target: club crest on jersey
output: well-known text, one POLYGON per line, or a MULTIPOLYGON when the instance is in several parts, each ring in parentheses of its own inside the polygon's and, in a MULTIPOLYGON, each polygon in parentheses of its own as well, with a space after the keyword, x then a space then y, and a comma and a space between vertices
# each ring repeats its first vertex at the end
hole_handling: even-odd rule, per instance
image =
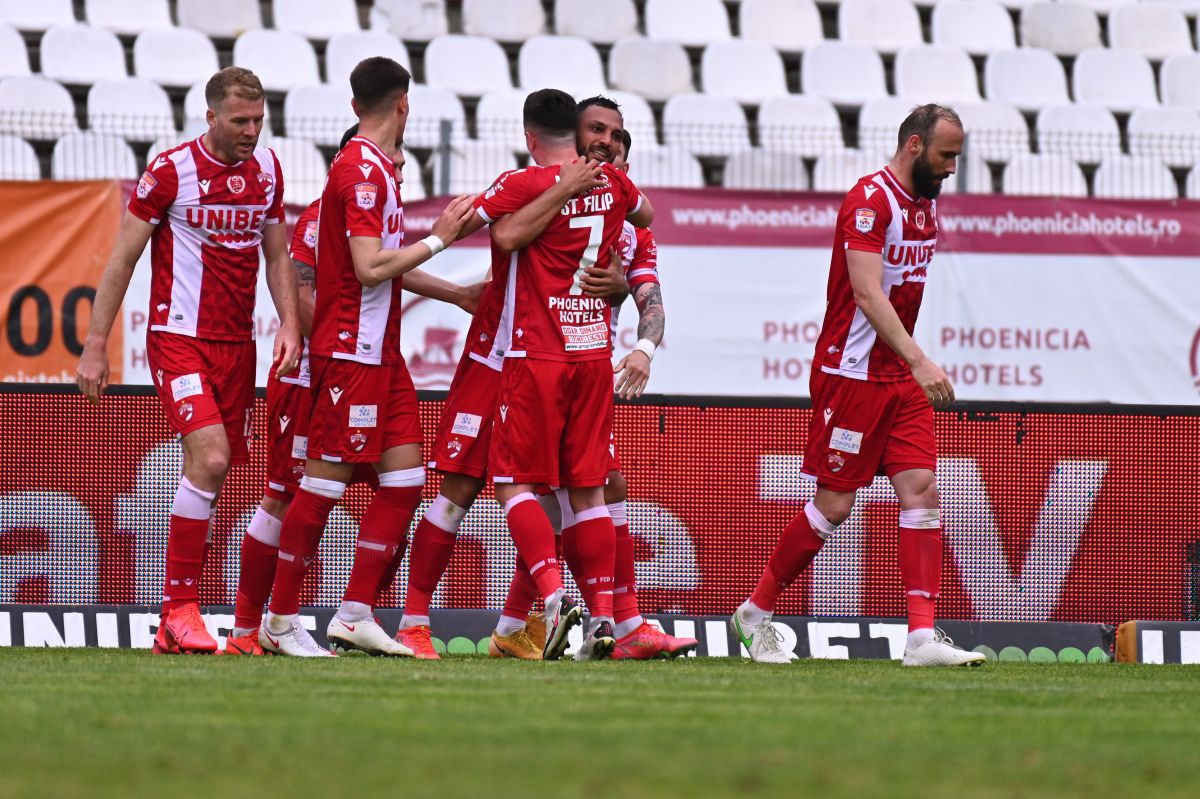
POLYGON ((625 254, 629 252, 633 245, 633 238, 623 229, 619 239, 618 250, 620 253, 625 254))
POLYGON ((192 403, 188 402, 183 402, 178 407, 177 411, 180 418, 185 422, 190 422, 193 416, 194 410, 192 403))
POLYGON ((317 244, 318 224, 316 220, 308 220, 303 238, 304 244, 310 248, 315 248, 317 244))
POLYGON ((246 186, 244 178, 238 175, 230 175, 227 179, 227 185, 230 192, 236 195, 240 194, 244 191, 246 186))
POLYGON ((862 233, 868 233, 873 229, 876 217, 876 213, 873 209, 862 208, 855 211, 855 221, 856 229, 862 233))
POLYGON ((918 210, 915 215, 914 220, 915 226, 920 229, 924 229, 926 224, 926 213, 922 210, 918 210))
POLYGON ((145 199, 153 190, 157 186, 157 181, 147 170, 141 177, 137 185, 136 192, 139 199, 145 199))
POLYGON ((273 178, 268 174, 260 170, 257 174, 257 179, 260 184, 265 184, 268 188, 273 182, 273 178))
POLYGON ((375 208, 378 188, 375 184, 368 182, 355 184, 355 191, 356 203, 360 208, 369 210, 375 208))
POLYGON ((462 448, 462 444, 457 440, 452 440, 447 443, 447 448, 450 452, 448 457, 452 460, 457 458, 461 454, 462 448))
POLYGON ((840 472, 845 467, 845 458, 836 452, 830 452, 827 457, 827 462, 831 472, 836 473, 840 472))
POLYGON ((352 449, 356 452, 361 452, 365 446, 368 439, 367 435, 360 431, 356 431, 348 438, 352 449))

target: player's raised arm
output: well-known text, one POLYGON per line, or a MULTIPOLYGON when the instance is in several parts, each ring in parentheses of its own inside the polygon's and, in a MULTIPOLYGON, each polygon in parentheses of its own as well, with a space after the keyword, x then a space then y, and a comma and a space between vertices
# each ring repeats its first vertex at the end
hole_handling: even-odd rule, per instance
POLYGON ((303 351, 303 345, 299 329, 297 276, 288 252, 286 233, 283 224, 269 224, 264 227, 262 244, 266 265, 266 280, 280 323, 273 345, 273 361, 277 376, 290 373, 298 364, 303 351))
POLYGON ((564 204, 572 197, 603 185, 600 175, 601 170, 599 161, 581 158, 563 165, 560 170, 558 181, 527 204, 505 217, 492 223, 492 239, 500 248, 508 252, 513 252, 526 246, 535 239, 560 212, 564 204))
POLYGON ((83 351, 77 370, 77 385, 90 402, 96 403, 108 384, 110 366, 107 351, 108 340, 118 311, 127 291, 136 263, 154 231, 155 225, 127 212, 122 219, 112 253, 99 282, 83 351))
POLYGON ((474 197, 470 195, 460 195, 449 203, 433 225, 432 235, 414 244, 397 249, 383 249, 381 237, 349 236, 349 243, 355 274, 363 285, 372 287, 411 271, 457 240, 458 234, 474 211, 472 204, 474 197))
POLYGON ((416 268, 405 274, 403 285, 404 289, 420 296, 458 306, 469 314, 474 314, 487 281, 463 285, 456 284, 416 268))
POLYGON ((647 196, 643 193, 639 193, 639 200, 636 208, 627 215, 626 219, 637 228, 646 228, 651 225, 654 219, 654 210, 647 196))
POLYGON ((940 367, 928 358, 905 328, 894 308, 882 289, 884 267, 881 253, 851 249, 846 250, 848 272, 855 302, 881 339, 909 365, 914 378, 932 403, 938 404, 954 401, 954 391, 948 377, 940 367))

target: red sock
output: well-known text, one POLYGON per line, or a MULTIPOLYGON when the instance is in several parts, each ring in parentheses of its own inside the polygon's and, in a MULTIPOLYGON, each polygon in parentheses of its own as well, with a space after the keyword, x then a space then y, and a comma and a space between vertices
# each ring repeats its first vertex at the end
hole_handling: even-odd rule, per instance
POLYGON ((340 498, 311 493, 302 484, 284 519, 280 534, 279 555, 271 594, 270 609, 272 613, 283 615, 299 613, 300 597, 306 572, 311 561, 317 554, 319 542, 330 514, 340 498))
POLYGON ((936 601, 940 588, 943 553, 941 528, 914 529, 901 526, 899 533, 898 553, 902 580, 906 593, 909 631, 932 628, 934 624, 936 601))
POLYGON ((580 593, 586 606, 590 608, 593 602, 594 587, 588 585, 584 577, 584 570, 582 557, 579 550, 578 533, 578 526, 573 523, 563 529, 558 537, 563 558, 580 593))
POLYGON ((512 618, 524 620, 532 610, 538 595, 537 586, 523 562, 518 558, 515 571, 506 598, 502 615, 512 618))
POLYGON ((555 536, 548 518, 532 493, 524 493, 510 500, 506 505, 505 510, 508 526, 519 556, 529 567, 530 574, 537 586, 540 595, 545 598, 562 589, 563 585, 555 549, 555 536))
POLYGON ((168 612, 177 606, 191 602, 198 602, 200 577, 202 572, 206 538, 208 533, 209 518, 195 519, 172 514, 170 518, 169 534, 167 550, 166 578, 164 588, 164 607, 168 612))
POLYGON ((628 524, 615 525, 615 561, 613 602, 614 618, 618 623, 636 618, 640 613, 636 592, 636 576, 634 554, 634 543, 629 533, 628 524))
POLYGON ((260 625, 263 608, 269 597, 276 570, 278 559, 278 548, 262 542, 248 533, 243 538, 241 550, 239 580, 235 604, 235 626, 241 628, 254 628, 260 625))
MULTIPOLYGON (((404 553, 408 528, 421 496, 422 486, 394 486, 380 485, 362 517, 354 561, 343 600, 349 602, 357 602, 370 606, 375 605, 379 590, 393 564, 398 564, 404 553)), ((394 571, 390 576, 394 580, 394 571)))
POLYGON ((574 529, 575 547, 582 579, 577 578, 577 582, 583 582, 591 592, 591 596, 587 597, 588 609, 592 616, 613 617, 613 597, 615 550, 615 530, 606 507, 585 510, 577 514, 574 529))
POLYGON ((432 523, 428 518, 423 518, 414 531, 408 583, 403 614, 415 616, 428 616, 432 596, 448 566, 454 550, 456 536, 432 523))
POLYGON ((807 513, 807 508, 792 519, 780 537, 770 558, 767 567, 750 597, 751 603, 764 611, 773 611, 781 592, 809 566, 825 542, 815 531, 807 513))

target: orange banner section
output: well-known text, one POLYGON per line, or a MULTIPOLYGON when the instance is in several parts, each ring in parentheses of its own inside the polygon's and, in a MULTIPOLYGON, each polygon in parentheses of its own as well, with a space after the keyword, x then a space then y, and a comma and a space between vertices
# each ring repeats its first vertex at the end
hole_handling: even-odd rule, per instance
MULTIPOLYGON (((96 287, 114 243, 122 209, 122 194, 119 182, 38 182, 0 182, 0 382, 73 382, 77 363, 87 333, 96 287)), ((112 383, 121 383, 123 329, 118 315, 109 344, 112 383)))

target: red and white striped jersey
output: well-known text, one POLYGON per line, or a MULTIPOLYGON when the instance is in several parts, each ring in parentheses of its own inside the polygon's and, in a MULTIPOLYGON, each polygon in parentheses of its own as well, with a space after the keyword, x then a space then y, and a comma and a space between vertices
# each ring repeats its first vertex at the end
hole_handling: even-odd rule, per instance
POLYGON ((402 279, 398 278, 370 287, 363 285, 355 273, 349 245, 350 236, 380 238, 384 249, 398 249, 404 243, 403 212, 392 160, 375 144, 362 136, 353 138, 334 159, 320 203, 316 257, 316 304, 310 348, 312 354, 376 365, 401 363, 400 334, 402 279))
MULTIPOLYGON (((657 269, 657 247, 652 232, 647 228, 637 228, 626 220, 618 244, 617 249, 623 263, 626 281, 631 291, 640 285, 651 284, 660 284, 657 269)), ((614 340, 616 332, 620 307, 616 306, 612 308, 610 327, 614 340)))
POLYGON ((915 327, 927 274, 937 244, 936 202, 923 197, 913 197, 903 188, 888 167, 861 179, 846 196, 838 216, 827 293, 827 307, 822 329, 817 341, 813 363, 825 372, 862 380, 894 382, 912 378, 908 365, 878 335, 854 300, 847 264, 846 251, 850 249, 882 254, 883 262, 882 288, 910 336, 915 327))
POLYGON ((231 164, 220 161, 204 147, 201 137, 155 156, 139 181, 127 207, 134 216, 157 226, 151 238, 150 329, 212 340, 242 341, 254 339, 253 321, 260 247, 265 225, 283 223, 283 179, 278 160, 272 150, 260 146, 248 160, 231 164))
MULTIPOLYGON (((312 202, 297 219, 289 249, 290 256, 293 261, 315 269, 319 204, 319 199, 312 202)), ((309 387, 311 383, 311 367, 309 359, 309 342, 307 338, 303 340, 303 352, 297 369, 293 374, 278 378, 283 382, 309 387)))
MULTIPOLYGON (((496 336, 496 347, 504 351, 504 357, 531 357, 548 360, 573 361, 608 359, 611 351, 610 308, 607 298, 585 296, 579 283, 585 269, 595 263, 601 254, 616 246, 627 215, 639 209, 642 196, 623 172, 604 164, 605 185, 569 200, 533 243, 511 255, 505 290, 505 304, 496 336)), ((511 171, 502 176, 478 201, 480 212, 489 222, 520 209, 558 181, 559 165, 511 171)))

